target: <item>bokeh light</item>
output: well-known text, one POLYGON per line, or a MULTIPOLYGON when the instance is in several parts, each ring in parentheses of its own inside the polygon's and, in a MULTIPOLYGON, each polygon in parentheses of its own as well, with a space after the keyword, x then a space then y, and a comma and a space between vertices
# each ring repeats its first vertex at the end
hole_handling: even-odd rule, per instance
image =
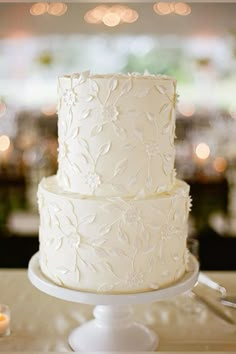
POLYGON ((222 173, 226 170, 227 166, 227 162, 225 158, 221 157, 217 157, 213 162, 213 166, 216 171, 220 173, 222 173))
POLYGON ((37 16, 42 15, 46 13, 48 9, 48 4, 45 2, 38 2, 40 3, 36 3, 31 6, 30 10, 30 14, 34 16, 37 16))
POLYGON ((194 104, 189 102, 179 102, 178 104, 178 108, 179 114, 180 112, 183 116, 187 117, 189 117, 193 116, 196 111, 196 108, 194 104))
POLYGON ((84 19, 87 23, 96 24, 100 23, 104 23, 105 25, 110 27, 114 27, 122 23, 131 23, 135 22, 138 18, 139 17, 138 12, 126 6, 122 5, 113 5, 109 7, 104 5, 100 5, 91 10, 90 10, 85 14, 84 19))
POLYGON ((0 100, 0 118, 4 116, 5 115, 7 110, 7 106, 6 106, 5 102, 4 102, 0 100))
POLYGON ((204 160, 208 158, 210 154, 210 149, 208 145, 206 143, 202 142, 197 145, 195 150, 196 156, 200 159, 204 160))
POLYGON ((103 16, 102 20, 105 25, 111 27, 117 26, 120 23, 120 19, 121 20, 119 15, 113 12, 108 12, 103 16))
POLYGON ((173 13, 184 16, 189 15, 191 12, 191 7, 187 4, 183 2, 170 2, 172 3, 164 2, 158 2, 153 5, 153 10, 159 15, 168 15, 172 13, 173 13))
POLYGON ((3 135, 1 136, 0 137, 0 151, 3 152, 7 150, 8 150, 8 149, 10 146, 10 140, 8 136, 7 135, 3 135))
POLYGON ((173 5, 169 3, 164 2, 160 2, 153 5, 154 12, 155 11, 157 14, 162 15, 167 15, 173 12, 172 7, 173 9, 173 5))
POLYGON ((56 107, 53 105, 46 105, 48 106, 43 106, 41 109, 41 111, 45 116, 50 117, 54 116, 56 113, 56 107))
POLYGON ((128 23, 132 23, 136 21, 139 17, 138 12, 134 10, 129 8, 126 8, 121 16, 122 21, 128 23))
POLYGON ((56 3, 50 3, 48 7, 47 12, 51 15, 57 16, 61 16, 66 13, 67 9, 67 5, 65 3, 61 3, 60 2, 56 3))
POLYGON ((181 2, 179 2, 174 4, 174 12, 179 15, 185 16, 190 14, 191 12, 191 8, 188 4, 181 2))

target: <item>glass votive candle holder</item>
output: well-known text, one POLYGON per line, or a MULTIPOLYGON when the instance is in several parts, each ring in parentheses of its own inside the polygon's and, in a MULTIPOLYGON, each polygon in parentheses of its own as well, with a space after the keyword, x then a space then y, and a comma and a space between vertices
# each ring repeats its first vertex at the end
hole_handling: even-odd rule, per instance
POLYGON ((8 306, 3 304, 0 304, 0 337, 2 336, 6 336, 10 335, 10 310, 8 306))

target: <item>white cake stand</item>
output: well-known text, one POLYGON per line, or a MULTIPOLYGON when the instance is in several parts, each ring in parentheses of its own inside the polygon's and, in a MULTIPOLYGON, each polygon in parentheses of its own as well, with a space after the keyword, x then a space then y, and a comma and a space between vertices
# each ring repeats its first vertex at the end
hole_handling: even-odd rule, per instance
POLYGON ((42 273, 39 266, 39 254, 37 253, 30 259, 28 270, 28 276, 33 285, 49 295, 68 301, 88 304, 97 305, 93 312, 95 319, 89 321, 73 330, 68 339, 70 347, 75 351, 82 351, 86 352, 93 351, 153 351, 158 347, 159 341, 158 335, 140 323, 133 321, 129 305, 149 303, 167 299, 180 294, 193 288, 198 278, 199 266, 197 261, 192 255, 190 258, 190 271, 175 284, 167 288, 148 292, 133 294, 110 295, 94 293, 90 293, 67 289, 56 285, 45 277, 42 273))

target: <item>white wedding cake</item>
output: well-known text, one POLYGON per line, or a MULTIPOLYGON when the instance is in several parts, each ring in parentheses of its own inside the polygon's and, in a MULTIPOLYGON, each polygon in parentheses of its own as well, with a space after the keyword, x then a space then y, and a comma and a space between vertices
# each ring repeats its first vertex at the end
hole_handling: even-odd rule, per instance
POLYGON ((186 246, 188 214, 190 207, 189 186, 184 182, 175 178, 174 159, 176 83, 173 77, 131 74, 125 75, 92 75, 88 72, 58 78, 58 90, 59 100, 58 107, 59 163, 57 175, 43 179, 39 185, 38 196, 40 219, 40 264, 42 272, 53 281, 62 286, 82 291, 108 293, 131 293, 155 290, 169 285, 181 278, 187 269, 188 253, 186 246))

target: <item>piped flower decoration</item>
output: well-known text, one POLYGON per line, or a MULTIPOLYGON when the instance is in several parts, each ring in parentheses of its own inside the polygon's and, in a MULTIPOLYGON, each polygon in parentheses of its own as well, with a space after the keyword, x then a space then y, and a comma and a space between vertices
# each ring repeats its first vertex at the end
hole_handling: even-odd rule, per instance
POLYGON ((99 175, 95 173, 90 172, 84 177, 85 179, 85 184, 87 184, 93 193, 96 190, 101 183, 101 180, 99 175))
POLYGON ((144 280, 144 275, 143 273, 133 272, 129 272, 127 275, 126 281, 129 286, 133 288, 134 287, 142 285, 142 284, 144 280))
POLYGON ((160 153, 159 145, 157 143, 153 142, 154 143, 149 143, 145 144, 145 149, 147 154, 150 158, 154 157, 160 153))
POLYGON ((103 115, 103 120, 106 122, 114 122, 116 121, 119 114, 119 113, 116 107, 112 105, 107 105, 109 106, 104 106, 103 109, 102 113, 103 115))
POLYGON ((74 93, 73 89, 67 89, 63 95, 63 99, 67 106, 71 107, 74 106, 77 102, 77 96, 75 92, 74 93))
POLYGON ((139 212, 136 208, 132 208, 132 207, 128 209, 125 213, 123 219, 124 217, 124 222, 128 224, 131 224, 139 222, 141 219, 139 212))

